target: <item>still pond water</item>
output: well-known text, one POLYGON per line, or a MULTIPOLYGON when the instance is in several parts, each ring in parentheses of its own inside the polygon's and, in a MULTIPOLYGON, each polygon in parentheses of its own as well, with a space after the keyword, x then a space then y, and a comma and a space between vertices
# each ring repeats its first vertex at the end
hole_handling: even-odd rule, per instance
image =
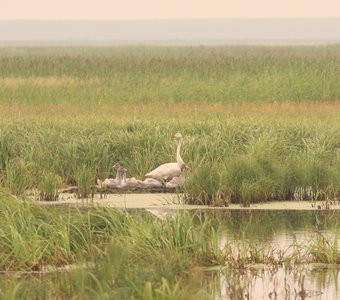
MULTIPOLYGON (((340 264, 295 264, 291 267, 277 266, 275 267, 263 264, 252 264, 243 269, 225 268, 209 273, 208 287, 213 291, 214 299, 304 299, 333 300, 340 299, 340 264)), ((214 212, 214 217, 218 219, 224 226, 221 248, 228 244, 240 248, 249 243, 257 245, 261 249, 271 249, 276 253, 281 251, 286 257, 301 246, 301 250, 308 248, 318 238, 334 244, 334 241, 339 241, 340 235, 340 212, 334 211, 222 211, 214 212)), ((340 243, 336 244, 338 254, 340 257, 340 243)))

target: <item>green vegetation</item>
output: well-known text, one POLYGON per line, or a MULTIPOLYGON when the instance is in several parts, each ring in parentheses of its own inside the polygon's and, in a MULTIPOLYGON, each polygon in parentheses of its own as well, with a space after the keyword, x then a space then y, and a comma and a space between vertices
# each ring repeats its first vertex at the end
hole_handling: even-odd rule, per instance
POLYGON ((283 265, 290 267, 294 264, 300 264, 312 262, 325 263, 337 263, 340 255, 335 253, 339 236, 339 218, 337 214, 327 216, 316 215, 312 212, 306 213, 297 219, 295 214, 273 212, 267 213, 256 212, 243 215, 230 212, 228 218, 225 213, 191 212, 183 211, 174 216, 169 216, 162 220, 146 213, 102 208, 69 209, 45 208, 29 201, 16 198, 5 191, 1 191, 0 200, 1 207, 0 216, 0 299, 9 299, 173 299, 212 299, 213 295, 208 285, 206 272, 203 267, 225 266, 229 269, 246 270, 249 265, 266 263, 270 267, 275 269, 283 265), (317 234, 301 246, 295 243, 283 248, 272 245, 267 241, 262 241, 262 232, 268 231, 268 226, 275 218, 289 224, 292 230, 308 229, 308 224, 317 224, 311 232, 317 234), (325 229, 329 231, 328 237, 321 232, 325 229), (254 231, 254 223, 258 229, 259 235, 254 231), (321 248, 320 239, 324 240, 321 248), (291 220, 298 224, 290 224, 291 220), (242 222, 236 223, 236 218, 242 222))
POLYGON ((199 102, 226 103, 245 101, 312 101, 340 99, 340 74, 339 70, 340 58, 340 46, 290 47, 251 47, 247 46, 193 47, 152 47, 136 46, 130 47, 96 48, 28 48, 0 49, 0 103, 13 102, 38 104, 71 102, 89 104, 106 103, 117 104, 115 103, 184 102, 195 103, 199 102))
MULTIPOLYGON (((304 212, 297 216, 249 213, 244 215, 195 212, 182 212, 161 220, 146 213, 90 207, 79 209, 44 208, 27 200, 24 195, 30 189, 42 200, 57 200, 59 187, 78 185, 78 197, 86 197, 92 194, 96 167, 107 176, 112 175, 112 163, 118 162, 128 169, 128 176, 139 178, 158 165, 175 159, 174 133, 181 132, 184 136, 182 156, 191 169, 186 171, 185 195, 187 203, 221 205, 236 202, 247 206, 252 202, 301 198, 336 201, 340 191, 340 68, 340 46, 282 47, 136 47, 102 48, 0 48, 0 299, 214 299, 209 274, 202 267, 224 266, 228 270, 246 270, 249 265, 266 263, 272 270, 310 262, 333 264, 339 263, 339 214, 328 212, 317 216, 304 212), (290 228, 295 241, 285 250, 270 243, 275 230, 286 232, 290 228), (294 232, 300 223, 313 224, 309 240, 299 245, 294 232)), ((229 294, 238 299, 243 283, 238 275, 228 276, 232 285, 229 294)))
POLYGON ((175 146, 171 139, 176 131, 184 135, 183 158, 191 168, 186 174, 185 194, 188 203, 224 205, 230 202, 238 202, 247 205, 252 202, 300 198, 333 200, 338 196, 340 188, 340 128, 338 120, 340 92, 340 46, 271 47, 227 46, 211 47, 157 47, 57 48, 0 48, 0 184, 17 196, 29 189, 38 189, 42 198, 53 200, 57 197, 55 191, 58 187, 78 184, 80 197, 90 195, 96 166, 107 175, 113 175, 110 166, 118 161, 128 169, 128 176, 141 178, 157 165, 174 160, 175 146))
POLYGON ((1 215, 0 236, 1 262, 0 269, 2 278, 0 286, 0 299, 68 299, 72 298, 83 299, 130 299, 134 298, 153 299, 193 299, 202 293, 201 289, 196 289, 198 279, 192 278, 188 271, 198 265, 215 263, 214 257, 218 256, 219 249, 212 246, 211 232, 215 229, 209 220, 204 221, 197 216, 186 213, 175 218, 168 219, 163 222, 148 215, 139 214, 131 215, 124 211, 104 209, 74 210, 63 210, 42 208, 31 202, 18 199, 1 191, 1 215), (69 265, 79 267, 74 270, 58 269, 69 265), (195 285, 190 289, 190 282, 195 285))
POLYGON ((231 201, 245 203, 273 200, 293 199, 295 190, 300 187, 307 189, 311 187, 314 199, 333 199, 338 195, 340 188, 340 158, 338 150, 340 146, 340 127, 336 122, 329 124, 285 124, 283 120, 274 121, 262 119, 252 121, 234 117, 202 121, 187 120, 183 121, 170 120, 161 122, 141 120, 130 122, 113 123, 108 115, 101 119, 81 120, 77 118, 75 123, 68 123, 72 119, 42 120, 36 121, 26 120, 20 121, 0 120, 0 176, 2 184, 14 194, 22 194, 29 189, 45 187, 51 189, 48 185, 58 184, 58 177, 62 178, 64 186, 77 184, 82 188, 80 193, 87 195, 91 192, 96 166, 109 175, 114 176, 111 166, 115 162, 119 162, 127 168, 129 177, 143 178, 146 173, 158 165, 175 159, 175 144, 172 137, 175 132, 181 131, 184 135, 182 156, 191 168, 185 175, 187 179, 185 189, 188 203, 217 204, 222 205, 231 201))

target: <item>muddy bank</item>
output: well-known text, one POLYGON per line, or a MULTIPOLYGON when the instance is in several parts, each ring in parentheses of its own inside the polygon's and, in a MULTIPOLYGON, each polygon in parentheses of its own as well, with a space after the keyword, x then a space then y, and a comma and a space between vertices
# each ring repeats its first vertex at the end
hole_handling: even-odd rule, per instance
POLYGON ((183 199, 183 194, 168 193, 166 194, 162 193, 144 194, 139 193, 137 194, 107 194, 101 198, 99 194, 95 194, 94 198, 78 199, 76 198, 75 194, 60 194, 58 201, 36 201, 42 205, 61 206, 77 206, 92 205, 104 207, 129 208, 156 208, 179 209, 242 209, 247 210, 251 209, 256 210, 314 210, 327 209, 327 207, 332 210, 340 210, 340 201, 334 201, 326 203, 325 201, 276 201, 252 204, 248 207, 243 207, 239 204, 231 204, 227 207, 215 207, 203 205, 185 205, 183 199))

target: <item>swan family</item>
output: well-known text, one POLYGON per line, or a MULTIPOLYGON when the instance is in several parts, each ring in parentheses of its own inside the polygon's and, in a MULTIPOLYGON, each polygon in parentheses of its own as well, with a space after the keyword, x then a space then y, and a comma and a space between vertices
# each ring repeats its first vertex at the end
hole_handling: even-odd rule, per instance
POLYGON ((175 139, 177 144, 176 155, 176 162, 172 162, 163 164, 159 166, 145 175, 146 179, 142 181, 133 177, 129 178, 126 177, 127 169, 122 166, 118 163, 116 163, 111 167, 116 170, 116 178, 107 178, 102 181, 96 175, 96 184, 101 187, 122 188, 126 187, 141 188, 153 188, 162 187, 172 189, 183 185, 184 181, 183 172, 188 168, 184 162, 180 154, 182 141, 182 137, 181 133, 175 133, 175 139))

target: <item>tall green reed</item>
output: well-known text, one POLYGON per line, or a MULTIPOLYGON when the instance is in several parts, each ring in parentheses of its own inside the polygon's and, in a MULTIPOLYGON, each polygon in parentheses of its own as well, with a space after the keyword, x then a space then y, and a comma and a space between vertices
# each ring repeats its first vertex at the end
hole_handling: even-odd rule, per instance
MULTIPOLYGON (((227 205, 231 202, 238 202, 247 205, 252 202, 275 200, 294 199, 294 194, 297 189, 312 191, 315 199, 325 199, 337 197, 339 189, 339 137, 337 125, 321 124, 314 126, 295 123, 291 124, 273 123, 266 119, 255 121, 246 118, 239 120, 235 118, 211 120, 204 122, 170 120, 159 122, 154 121, 113 123, 109 118, 88 122, 81 117, 71 124, 58 120, 33 123, 29 121, 15 123, 1 122, 1 144, 2 150, 0 176, 2 185, 8 188, 15 194, 19 194, 28 189, 41 187, 45 174, 54 174, 55 178, 61 178, 60 186, 80 184, 85 189, 79 193, 83 196, 91 194, 91 188, 94 184, 96 166, 107 177, 115 176, 111 167, 116 161, 128 169, 128 176, 143 179, 145 174, 162 163, 175 161, 175 152, 176 146, 172 136, 179 130, 184 136, 182 148, 182 157, 190 168, 183 173, 186 180, 184 190, 188 203, 227 205)), ((301 194, 306 199, 310 196, 301 194)))

